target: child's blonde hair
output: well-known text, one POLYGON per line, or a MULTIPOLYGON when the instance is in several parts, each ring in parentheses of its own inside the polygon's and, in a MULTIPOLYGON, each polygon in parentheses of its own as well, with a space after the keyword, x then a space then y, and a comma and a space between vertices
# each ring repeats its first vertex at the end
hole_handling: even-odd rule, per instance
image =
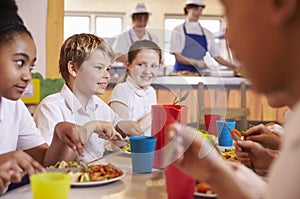
POLYGON ((77 34, 73 35, 64 41, 64 43, 62 44, 60 52, 59 67, 60 72, 65 81, 69 81, 68 62, 70 61, 74 62, 79 69, 81 65, 89 56, 93 51, 93 50, 97 49, 101 50, 104 54, 110 57, 112 62, 114 61, 114 53, 110 45, 103 39, 102 38, 92 34, 83 33, 81 34, 77 34))

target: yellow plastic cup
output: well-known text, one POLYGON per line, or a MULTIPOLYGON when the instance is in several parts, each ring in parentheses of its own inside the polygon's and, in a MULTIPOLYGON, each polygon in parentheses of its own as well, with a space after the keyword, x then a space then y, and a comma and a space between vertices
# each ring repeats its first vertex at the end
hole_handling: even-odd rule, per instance
POLYGON ((68 199, 69 192, 70 188, 71 179, 69 175, 64 173, 54 173, 48 172, 50 173, 42 173, 34 174, 30 176, 30 183, 32 191, 33 197, 33 199, 68 199))

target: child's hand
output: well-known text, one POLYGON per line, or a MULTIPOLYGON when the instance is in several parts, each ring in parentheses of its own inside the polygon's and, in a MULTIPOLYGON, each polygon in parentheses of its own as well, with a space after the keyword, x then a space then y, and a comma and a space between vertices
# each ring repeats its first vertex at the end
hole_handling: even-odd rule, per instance
POLYGON ((83 156, 83 144, 82 140, 80 136, 86 134, 86 129, 81 126, 72 123, 66 122, 59 122, 55 127, 54 139, 57 136, 60 141, 61 142, 69 146, 72 150, 77 152, 79 155, 83 156))
POLYGON ((6 153, 0 155, 0 163, 6 163, 4 164, 3 164, 3 168, 9 168, 10 172, 10 177, 9 181, 13 182, 17 182, 21 181, 22 178, 25 173, 31 175, 37 172, 44 172, 45 170, 43 166, 32 158, 32 157, 23 151, 19 150, 15 150, 17 151, 13 151, 6 153))
POLYGON ((101 121, 97 120, 98 121, 91 121, 85 124, 84 127, 86 129, 86 133, 85 136, 82 136, 81 134, 81 140, 85 143, 87 142, 92 133, 94 133, 98 134, 100 138, 105 139, 122 139, 122 137, 115 129, 112 123, 110 122, 101 121))
POLYGON ((240 162, 249 167, 252 164, 255 168, 256 169, 268 169, 275 156, 276 151, 266 148, 263 147, 263 146, 256 142, 248 141, 239 141, 235 143, 235 145, 237 158, 240 162))
POLYGON ((21 171, 23 170, 14 168, 18 166, 15 162, 16 161, 10 160, 12 161, 1 162, 0 167, 0 193, 2 193, 5 188, 8 184, 10 182, 20 182, 23 176, 21 171))
POLYGON ((135 121, 129 120, 122 120, 118 122, 117 127, 116 127, 119 132, 122 133, 123 137, 126 137, 128 135, 144 135, 144 133, 141 128, 139 124, 135 121))
POLYGON ((258 125, 253 127, 252 127, 245 132, 244 134, 245 140, 249 140, 251 141, 260 143, 264 147, 276 150, 278 150, 280 146, 281 142, 281 137, 276 134, 274 134, 269 128, 271 127, 266 127, 265 125, 261 124, 258 125))

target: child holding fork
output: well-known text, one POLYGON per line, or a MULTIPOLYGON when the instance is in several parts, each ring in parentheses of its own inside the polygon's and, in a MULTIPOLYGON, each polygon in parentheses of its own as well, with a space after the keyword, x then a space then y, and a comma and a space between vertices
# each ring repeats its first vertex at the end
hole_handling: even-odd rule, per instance
MULTIPOLYGON (((299 90, 300 78, 300 59, 299 55, 300 47, 300 0, 266 0, 262 1, 258 0, 222 0, 226 12, 228 24, 230 24, 226 34, 229 42, 237 57, 244 67, 246 76, 251 79, 252 85, 255 90, 268 95, 272 95, 284 92, 286 96, 294 101, 291 108, 293 113, 286 123, 280 149, 281 153, 272 164, 269 173, 267 181, 258 176, 242 164, 233 164, 220 159, 216 151, 206 144, 204 140, 196 134, 195 130, 174 123, 168 130, 169 140, 172 140, 176 135, 180 135, 182 142, 176 145, 178 150, 177 158, 175 165, 189 174, 202 181, 209 183, 216 192, 219 198, 227 199, 242 198, 254 199, 259 198, 269 199, 296 198, 300 198, 299 179, 300 172, 299 168, 300 162, 300 135, 299 131, 300 109, 300 94, 299 90)), ((242 148, 241 140, 236 144, 242 148)))
MULTIPOLYGON (((112 139, 116 135, 121 138, 116 129, 125 136, 128 135, 138 135, 142 133, 141 129, 136 122, 127 120, 120 120, 119 116, 104 102, 97 96, 103 94, 110 80, 110 76, 109 72, 111 63, 113 62, 114 54, 109 44, 99 37, 95 35, 82 33, 73 35, 64 41, 61 47, 59 63, 59 70, 66 83, 65 83, 60 92, 47 96, 38 106, 33 116, 36 123, 47 143, 50 143, 53 137, 53 129, 56 124, 63 121, 74 123, 78 125, 84 125, 89 133, 80 135, 84 146, 84 157, 80 160, 87 162, 93 159, 101 157, 104 151, 105 140, 97 137, 102 137, 101 132, 103 132, 108 139, 112 139), (94 129, 98 134, 93 133, 94 129)), ((72 159, 76 159, 76 153, 72 153, 72 159)))

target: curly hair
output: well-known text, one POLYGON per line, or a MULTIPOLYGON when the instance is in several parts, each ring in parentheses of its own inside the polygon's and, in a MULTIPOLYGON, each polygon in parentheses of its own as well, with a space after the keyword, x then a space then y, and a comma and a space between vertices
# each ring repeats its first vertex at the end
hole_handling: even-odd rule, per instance
POLYGON ((0 48, 4 45, 9 44, 9 43, 14 41, 14 37, 19 34, 27 34, 32 38, 31 34, 24 25, 23 21, 20 17, 17 12, 18 8, 15 1, 13 0, 0 0, 0 48))

